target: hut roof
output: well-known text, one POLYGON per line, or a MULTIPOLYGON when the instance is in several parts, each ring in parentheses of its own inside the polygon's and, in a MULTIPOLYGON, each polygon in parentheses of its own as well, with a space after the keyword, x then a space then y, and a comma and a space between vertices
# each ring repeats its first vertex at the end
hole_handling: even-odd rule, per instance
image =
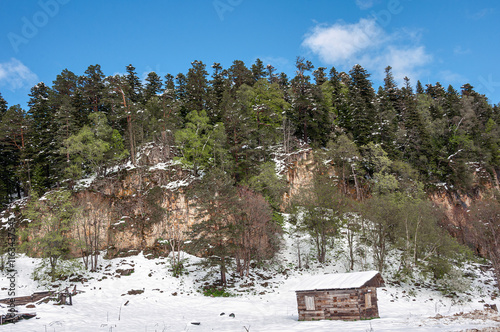
POLYGON ((315 290, 338 289, 346 289, 359 288, 365 286, 379 287, 384 285, 384 281, 378 271, 367 271, 363 272, 358 272, 344 273, 320 275, 313 276, 302 280, 295 289, 295 291, 308 291, 315 290))

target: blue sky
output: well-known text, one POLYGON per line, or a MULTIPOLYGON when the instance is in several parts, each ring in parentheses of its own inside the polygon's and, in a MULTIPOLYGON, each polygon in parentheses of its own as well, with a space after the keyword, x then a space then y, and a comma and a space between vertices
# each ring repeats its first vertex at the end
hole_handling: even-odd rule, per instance
POLYGON ((227 69, 235 59, 242 60, 249 66, 258 58, 293 77, 295 58, 300 55, 312 61, 315 66, 335 67, 340 71, 348 71, 358 62, 371 73, 375 89, 380 84, 385 66, 391 65, 396 79, 401 83, 404 76, 409 76, 413 85, 419 80, 424 84, 439 82, 446 87, 451 83, 458 91, 461 85, 468 82, 495 104, 500 103, 500 69, 497 64, 500 47, 500 6, 497 0, 471 1, 456 0, 434 1, 400 0, 320 0, 312 1, 284 0, 204 0, 146 1, 42 0, 38 1, 0 0, 0 92, 10 105, 19 104, 25 108, 30 88, 40 80, 50 85, 59 73, 66 68, 81 76, 91 64, 100 64, 106 76, 124 72, 127 64, 133 64, 142 78, 151 70, 161 75, 187 72, 193 60, 201 60, 209 67, 214 62, 219 62, 227 69))

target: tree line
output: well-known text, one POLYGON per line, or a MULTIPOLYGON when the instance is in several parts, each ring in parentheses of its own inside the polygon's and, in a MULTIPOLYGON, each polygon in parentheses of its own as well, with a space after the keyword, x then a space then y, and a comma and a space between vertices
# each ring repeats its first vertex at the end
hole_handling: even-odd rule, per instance
POLYGON ((237 258, 240 274, 248 270, 251 258, 268 256, 258 250, 274 248, 273 238, 265 238, 266 244, 255 243, 256 239, 279 232, 267 226, 270 219, 277 221, 285 186, 283 180, 276 177, 273 159, 279 149, 285 156, 302 144, 313 146, 318 163, 313 182, 292 200, 289 209, 297 232, 308 232, 313 240, 318 262, 324 262, 327 250, 343 229, 348 246, 351 270, 360 257, 356 243, 364 243, 371 248, 377 268, 383 270, 388 252, 395 248, 401 251, 401 271, 409 271, 419 262, 425 262, 437 277, 445 255, 456 247, 439 226, 440 214, 425 198, 424 193, 443 186, 453 190, 471 190, 477 178, 487 183, 497 183, 500 163, 499 106, 491 104, 469 84, 462 85, 459 91, 450 85, 445 89, 440 83, 423 85, 418 80, 414 88, 407 77, 402 88, 396 84, 390 66, 386 68, 384 84, 376 90, 370 80, 370 74, 359 64, 346 73, 323 67, 315 68, 311 62, 298 56, 294 78, 257 59, 249 68, 238 59, 227 69, 214 62, 210 74, 202 61, 194 61, 187 72, 162 77, 151 71, 143 83, 132 65, 127 66, 125 75, 105 76, 99 65, 92 65, 80 76, 66 69, 59 74, 50 86, 40 82, 31 89, 27 111, 18 105, 10 106, 0 97, 0 199, 3 206, 16 198, 32 195, 39 197, 53 188, 72 187, 77 179, 93 174, 104 176, 109 168, 126 161, 136 165, 138 152, 145 143, 156 141, 173 148, 177 159, 197 175, 204 175, 201 182, 191 194, 202 202, 205 221, 192 231, 207 241, 205 245, 216 250, 223 281, 226 257, 237 258))
MULTIPOLYGON (((289 150, 293 148, 294 138, 315 147, 326 147, 329 142, 345 135, 359 149, 370 144, 380 146, 390 160, 407 163, 420 173, 426 186, 445 184, 458 189, 470 189, 472 184, 471 169, 481 166, 493 179, 500 164, 499 143, 499 119, 498 105, 492 105, 469 84, 464 84, 458 91, 451 86, 446 89, 438 83, 424 86, 418 81, 414 89, 406 77, 404 86, 398 87, 391 73, 391 67, 387 67, 384 84, 375 91, 368 72, 358 64, 347 73, 321 67, 315 69, 311 62, 299 57, 296 62, 296 75, 292 78, 257 59, 249 68, 238 59, 227 69, 214 62, 210 76, 204 63, 195 60, 186 74, 160 76, 151 71, 143 83, 132 65, 127 66, 125 75, 105 76, 99 65, 92 65, 80 76, 66 69, 59 74, 50 86, 40 82, 32 88, 27 111, 16 105, 8 107, 4 99, 0 97, 0 141, 1 145, 0 196, 2 204, 35 190, 40 194, 91 172, 104 173, 106 168, 128 157, 134 164, 137 151, 143 143, 160 139, 170 139, 173 145, 181 146, 182 160, 197 170, 211 164, 224 164, 238 182, 244 182, 257 173, 257 164, 270 160, 269 147, 283 143, 289 150)), ((368 165, 364 165, 365 177, 375 175, 368 165)))

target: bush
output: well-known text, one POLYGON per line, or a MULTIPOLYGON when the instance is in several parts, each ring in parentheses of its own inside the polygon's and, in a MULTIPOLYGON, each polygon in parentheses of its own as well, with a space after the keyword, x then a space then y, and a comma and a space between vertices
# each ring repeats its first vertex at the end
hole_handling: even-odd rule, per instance
POLYGON ((50 267, 49 259, 46 258, 41 261, 34 270, 32 274, 32 279, 37 282, 42 286, 48 286, 55 280, 63 280, 73 276, 79 275, 84 273, 85 269, 79 260, 75 259, 63 260, 60 261, 55 270, 54 276, 50 276, 51 265, 50 267))
POLYGON ((225 289, 223 288, 207 287, 209 288, 204 288, 203 292, 204 296, 217 297, 229 297, 233 296, 233 295, 225 291, 225 289))
POLYGON ((188 259, 181 259, 180 261, 176 262, 176 261, 172 259, 171 263, 171 267, 170 271, 171 271, 173 276, 177 278, 178 277, 182 276, 184 274, 188 275, 188 272, 185 267, 185 265, 184 265, 187 260, 188 259))
POLYGON ((462 272, 455 268, 451 268, 449 272, 441 279, 437 283, 440 290, 444 295, 451 295, 463 293, 467 292, 471 287, 471 281, 464 277, 462 272))

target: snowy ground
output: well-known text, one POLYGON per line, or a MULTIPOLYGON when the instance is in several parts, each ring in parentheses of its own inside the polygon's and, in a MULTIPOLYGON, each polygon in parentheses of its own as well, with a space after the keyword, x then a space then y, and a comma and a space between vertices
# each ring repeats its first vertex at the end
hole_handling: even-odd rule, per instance
MULTIPOLYGON (((297 309, 294 289, 302 278, 311 273, 290 272, 289 276, 282 273, 268 280, 267 287, 262 286, 264 280, 240 280, 233 291, 242 290, 239 296, 223 298, 219 297, 207 297, 197 291, 204 272, 196 263, 197 258, 189 257, 191 272, 182 278, 169 277, 167 258, 148 260, 142 255, 102 262, 108 268, 93 275, 94 279, 84 283, 77 283, 77 289, 85 291, 73 298, 73 306, 58 306, 51 303, 38 305, 30 309, 19 307, 20 312, 37 312, 37 318, 8 325, 0 326, 0 331, 117 331, 311 331, 464 331, 468 329, 481 329, 500 325, 500 316, 490 313, 485 315, 480 297, 481 290, 476 289, 477 294, 471 294, 470 300, 459 303, 452 299, 444 297, 437 291, 413 288, 409 286, 383 287, 378 290, 380 318, 367 321, 345 322, 334 321, 302 322, 297 321, 297 309), (131 275, 116 277, 116 269, 135 269, 131 275), (127 295, 130 290, 144 290, 143 294, 127 295), (246 287, 251 281, 255 284, 247 294, 246 287), (258 294, 265 291, 264 295, 258 294)), ((37 286, 29 277, 36 260, 21 256, 16 262, 19 270, 17 295, 27 295, 37 290, 37 286)), ((0 279, 0 285, 7 285, 7 279, 3 275, 0 279)), ((7 297, 7 289, 1 289, 0 298, 7 297)), ((487 303, 500 305, 499 301, 494 301, 485 297, 487 303)), ((7 308, 0 308, 4 314, 7 308)))
MULTIPOLYGON (((51 302, 37 305, 33 308, 18 307, 19 312, 36 312, 38 318, 0 326, 0 331, 75 332, 108 331, 120 332, 133 331, 306 331, 462 331, 495 327, 487 331, 500 331, 500 315, 484 310, 484 303, 500 305, 500 300, 496 299, 492 272, 480 268, 479 264, 471 264, 462 269, 468 272, 470 286, 466 293, 454 298, 446 297, 426 282, 399 285, 389 282, 378 290, 380 319, 350 322, 332 321, 299 322, 294 290, 304 278, 312 275, 336 272, 345 272, 345 259, 333 252, 330 263, 320 266, 310 261, 310 269, 298 269, 294 242, 307 243, 306 239, 286 236, 284 249, 277 257, 278 262, 261 269, 254 270, 250 278, 233 278, 230 292, 238 295, 231 297, 206 297, 199 291, 205 282, 212 283, 217 276, 215 272, 207 278, 207 269, 202 266, 199 258, 185 254, 187 274, 179 278, 172 277, 169 271, 170 262, 168 258, 148 259, 142 255, 100 261, 101 271, 84 276, 89 280, 82 282, 60 281, 59 289, 76 285, 78 290, 85 291, 73 297, 73 306, 55 305, 51 302), (134 269, 130 275, 120 275, 120 270, 134 269), (141 294, 131 295, 127 293, 134 290, 141 294)), ((16 295, 23 296, 51 288, 32 281, 31 274, 40 260, 20 255, 15 262, 18 273, 16 295)), ((6 276, 0 272, 0 298, 7 298, 8 281, 6 276)), ((307 257, 308 244, 303 244, 302 253, 307 257)), ((3 304, 0 313, 5 314, 8 310, 3 304)), ((390 281, 390 275, 383 275, 386 281, 390 281)), ((461 277, 457 277, 457 282, 462 282, 461 277)))

